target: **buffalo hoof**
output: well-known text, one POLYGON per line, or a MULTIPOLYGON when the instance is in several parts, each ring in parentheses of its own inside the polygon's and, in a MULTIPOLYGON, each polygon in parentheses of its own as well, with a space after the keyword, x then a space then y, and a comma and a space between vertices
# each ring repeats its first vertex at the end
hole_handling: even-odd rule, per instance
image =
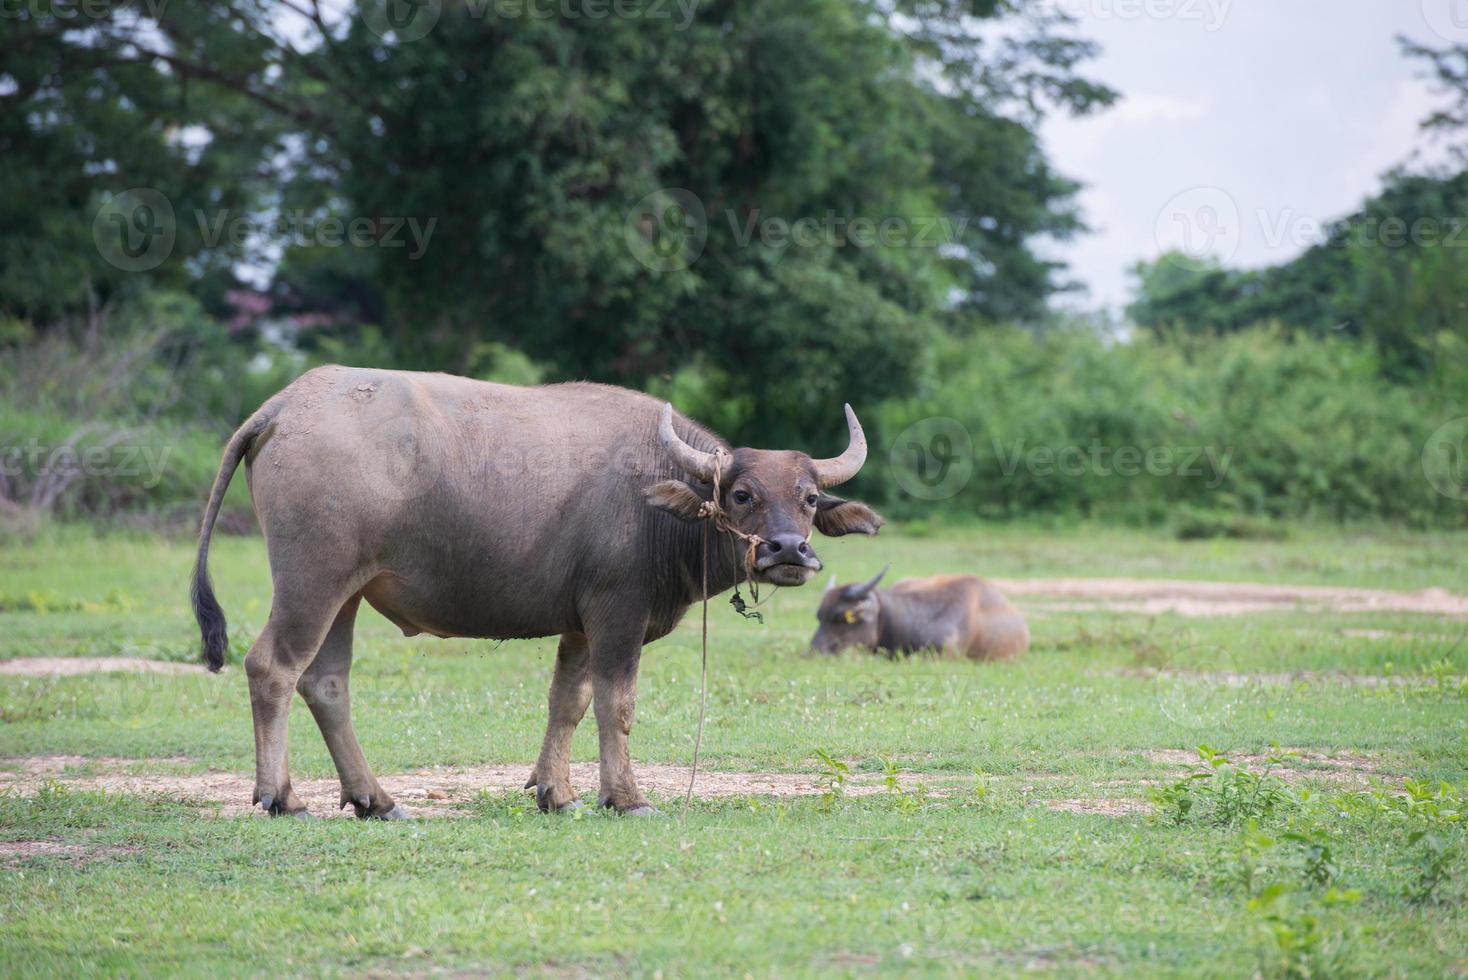
POLYGON ((543 787, 538 784, 533 784, 535 797, 538 808, 543 812, 553 812, 564 813, 573 811, 582 807, 581 801, 573 796, 570 801, 556 805, 552 805, 549 800, 550 791, 548 787, 543 787))
POLYGON ((299 820, 312 820, 312 815, 304 808, 288 812, 277 798, 270 794, 263 794, 259 802, 259 806, 263 813, 271 817, 287 817, 299 820))
POLYGON ((607 797, 603 796, 598 799, 599 805, 603 807, 616 809, 620 815, 635 817, 649 817, 661 815, 659 810, 645 802, 640 803, 627 807, 618 806, 607 797))
POLYGON ((345 798, 341 806, 345 807, 349 802, 353 807, 355 815, 358 819, 395 820, 409 819, 409 816, 396 802, 384 811, 380 802, 374 802, 371 796, 367 794, 363 794, 354 798, 345 798))
POLYGON ((380 813, 368 812, 360 812, 356 815, 358 820, 376 820, 391 821, 412 819, 400 805, 394 804, 389 810, 380 813))

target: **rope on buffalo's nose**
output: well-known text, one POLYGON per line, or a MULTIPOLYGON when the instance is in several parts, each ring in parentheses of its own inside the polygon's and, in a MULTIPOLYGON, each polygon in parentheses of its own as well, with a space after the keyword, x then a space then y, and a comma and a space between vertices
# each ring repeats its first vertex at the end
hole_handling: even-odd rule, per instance
MULTIPOLYGON (((735 526, 722 505, 721 482, 723 462, 726 454, 720 451, 713 454, 712 499, 701 504, 697 516, 712 523, 718 530, 744 540, 748 544, 744 559, 745 579, 754 587, 753 573, 757 547, 766 540, 759 535, 746 532, 735 526)), ((708 539, 705 533, 704 548, 706 559, 708 549, 708 539)), ((705 603, 708 598, 705 590, 705 603)))

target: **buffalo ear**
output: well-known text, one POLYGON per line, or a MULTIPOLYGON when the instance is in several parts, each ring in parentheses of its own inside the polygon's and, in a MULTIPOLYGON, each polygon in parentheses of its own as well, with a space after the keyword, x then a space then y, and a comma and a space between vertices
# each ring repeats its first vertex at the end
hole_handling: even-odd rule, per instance
POLYGON ((850 501, 823 493, 819 499, 814 522, 817 529, 824 535, 834 537, 854 533, 875 535, 886 521, 868 506, 860 502, 850 501))
POLYGON ((684 520, 692 521, 700 517, 700 510, 705 501, 686 483, 676 480, 665 480, 645 489, 644 498, 648 505, 671 514, 684 520))

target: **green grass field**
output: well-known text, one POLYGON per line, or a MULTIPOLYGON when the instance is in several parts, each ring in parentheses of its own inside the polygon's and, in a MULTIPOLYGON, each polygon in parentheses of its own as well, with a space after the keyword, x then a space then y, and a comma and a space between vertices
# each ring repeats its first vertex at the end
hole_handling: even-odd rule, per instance
MULTIPOLYGON (((855 974, 859 972, 1439 976, 1468 971, 1463 788, 1468 777, 1468 618, 1405 612, 1335 612, 1304 607, 1195 618, 1016 600, 1030 616, 1035 646, 1025 659, 1001 665, 804 655, 819 586, 773 594, 761 625, 738 619, 722 597, 712 605, 709 698, 703 757, 711 778, 753 773, 803 777, 811 793, 697 795, 686 815, 673 792, 649 792, 665 816, 641 821, 597 813, 545 817, 523 793, 454 791, 425 818, 402 824, 271 821, 169 782, 214 773, 252 778, 253 752, 241 655, 268 612, 269 584, 261 541, 221 538, 211 554, 217 591, 231 621, 234 667, 223 674, 0 675, 0 827, 0 969, 8 975, 214 973, 855 974), (1196 763, 1199 744, 1229 753, 1229 763, 1196 763), (108 791, 107 774, 127 774, 128 792, 108 791)), ((827 566, 847 582, 892 561, 895 576, 961 570, 1005 578, 1118 577, 1468 591, 1468 535, 1299 528, 1283 542, 1178 542, 1155 532, 1005 526, 821 542, 827 566)), ((555 643, 405 639, 374 613, 363 611, 353 683, 358 734, 380 777, 505 763, 528 771, 539 745, 555 643)), ((192 544, 49 528, 37 541, 0 543, 0 658, 117 656, 192 662, 198 642, 186 598, 192 544)), ((644 655, 632 749, 637 764, 687 765, 698 714, 698 611, 644 655)), ((308 711, 292 711, 291 770, 298 781, 335 775, 308 711)), ((593 718, 578 733, 572 760, 596 760, 593 718)))

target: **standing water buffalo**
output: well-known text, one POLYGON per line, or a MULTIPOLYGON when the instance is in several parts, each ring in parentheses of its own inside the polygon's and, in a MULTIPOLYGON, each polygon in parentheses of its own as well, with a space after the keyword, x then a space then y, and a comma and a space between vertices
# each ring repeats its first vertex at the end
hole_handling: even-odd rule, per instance
POLYGON ((812 650, 831 654, 852 645, 896 654, 932 649, 977 660, 1003 659, 1026 651, 1029 645, 1029 631, 1023 618, 993 585, 975 576, 954 575, 902 580, 887 590, 875 588, 886 573, 886 567, 867 583, 837 586, 833 578, 827 588, 817 614, 820 625, 811 642, 812 650))
POLYGON ((256 747, 255 802, 272 815, 304 815, 305 807, 292 790, 287 765, 287 714, 293 690, 307 701, 340 774, 342 808, 351 803, 358 817, 399 818, 405 814, 373 777, 353 731, 348 690, 354 620, 363 599, 407 634, 504 639, 560 635, 543 747, 528 780, 543 811, 579 805, 570 782, 568 751, 575 727, 593 702, 600 743, 600 803, 628 814, 654 813, 635 781, 627 751, 641 646, 668 633, 701 594, 705 539, 710 594, 731 588, 744 576, 779 585, 802 585, 822 567, 808 540, 813 526, 827 535, 875 534, 883 521, 871 508, 824 492, 856 475, 866 458, 866 438, 848 405, 849 446, 835 459, 813 459, 800 451, 730 450, 719 438, 650 396, 585 382, 523 389, 445 375, 330 367, 310 371, 268 401, 230 438, 203 517, 191 595, 208 667, 219 670, 227 643, 224 617, 213 593, 206 565, 211 531, 233 472, 242 460, 268 552, 274 593, 269 618, 246 656, 256 747), (719 525, 707 527, 716 473, 721 491, 719 525), (748 545, 730 530, 757 537, 747 572, 748 545))

